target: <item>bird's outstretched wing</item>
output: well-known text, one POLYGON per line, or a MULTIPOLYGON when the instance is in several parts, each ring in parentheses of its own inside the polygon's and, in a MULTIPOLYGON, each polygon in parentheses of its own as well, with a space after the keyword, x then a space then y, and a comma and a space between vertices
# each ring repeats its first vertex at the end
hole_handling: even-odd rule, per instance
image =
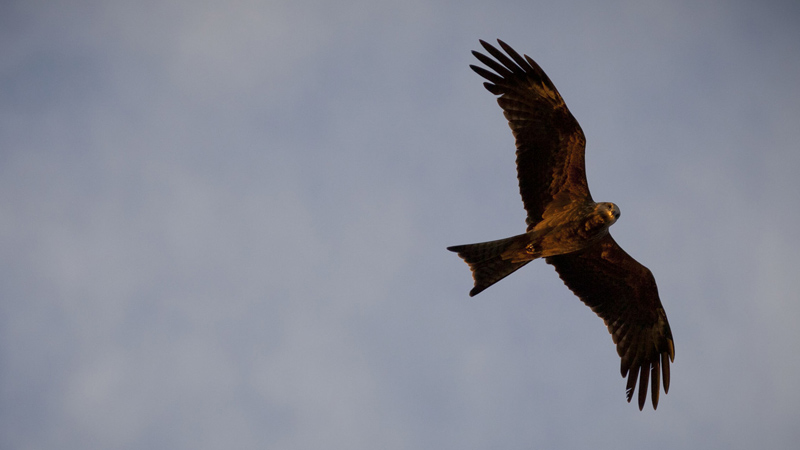
POLYGON ((666 315, 659 298, 656 283, 651 271, 639 263, 621 249, 609 233, 596 244, 580 252, 548 257, 545 262, 553 265, 566 285, 607 324, 621 360, 621 373, 623 377, 627 376, 627 400, 630 402, 639 379, 639 410, 643 408, 647 395, 648 382, 652 381, 652 406, 656 409, 662 380, 664 391, 668 393, 670 376, 669 365, 674 358, 674 343, 666 315))
POLYGON ((489 44, 481 40, 481 45, 494 59, 474 50, 473 56, 495 72, 471 64, 473 70, 487 80, 484 85, 492 94, 499 95, 498 102, 502 109, 516 140, 517 169, 520 192, 527 214, 528 230, 540 221, 547 206, 554 201, 569 203, 575 200, 591 200, 586 179, 584 161, 585 138, 582 130, 551 81, 540 67, 527 54, 523 57, 502 41, 497 41, 508 56, 489 44))

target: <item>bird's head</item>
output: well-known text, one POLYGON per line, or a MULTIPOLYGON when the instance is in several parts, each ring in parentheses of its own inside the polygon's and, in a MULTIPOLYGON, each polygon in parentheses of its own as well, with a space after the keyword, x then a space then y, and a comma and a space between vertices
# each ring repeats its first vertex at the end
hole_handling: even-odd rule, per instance
POLYGON ((610 202, 597 203, 596 210, 605 220, 609 226, 614 223, 620 216, 620 211, 619 207, 615 204, 610 202))

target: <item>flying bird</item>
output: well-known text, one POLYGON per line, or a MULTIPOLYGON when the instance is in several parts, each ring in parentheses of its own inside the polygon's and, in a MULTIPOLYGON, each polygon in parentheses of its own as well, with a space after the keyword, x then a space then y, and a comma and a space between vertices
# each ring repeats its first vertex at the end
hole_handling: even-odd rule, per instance
POLYGON ((469 296, 474 296, 533 260, 541 258, 554 267, 566 286, 604 321, 621 358, 621 376, 627 377, 626 398, 630 401, 639 382, 638 406, 641 411, 647 398, 647 388, 650 383, 653 409, 657 407, 661 382, 667 394, 670 380, 670 362, 674 360, 674 343, 665 311, 660 301, 655 280, 650 270, 628 255, 612 238, 608 228, 620 217, 620 210, 614 203, 593 201, 588 188, 584 164, 585 135, 548 76, 528 55, 522 56, 501 40, 497 41, 506 54, 481 39, 480 44, 493 58, 476 51, 471 53, 492 71, 474 65, 470 68, 488 81, 483 86, 496 96, 516 140, 516 160, 519 187, 524 207, 527 212, 527 231, 523 234, 494 241, 449 247, 469 265, 475 282, 469 296))

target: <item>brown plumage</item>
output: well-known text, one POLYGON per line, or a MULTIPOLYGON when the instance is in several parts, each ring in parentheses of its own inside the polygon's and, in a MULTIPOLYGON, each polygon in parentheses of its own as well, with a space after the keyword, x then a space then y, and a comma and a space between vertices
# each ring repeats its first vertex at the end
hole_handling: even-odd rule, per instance
POLYGON ((466 261, 472 271, 475 284, 469 296, 474 296, 534 259, 541 258, 554 267, 565 284, 606 323, 621 360, 621 375, 627 377, 626 394, 629 403, 639 382, 638 404, 641 411, 647 398, 647 388, 650 383, 653 409, 657 407, 661 383, 668 393, 670 377, 669 365, 674 359, 674 344, 665 312, 660 302, 653 274, 621 249, 607 231, 619 216, 619 208, 612 203, 595 203, 591 198, 586 179, 584 161, 585 136, 553 84, 539 66, 527 54, 523 57, 502 41, 497 41, 506 54, 481 40, 482 47, 495 59, 474 51, 476 58, 493 71, 476 66, 469 66, 489 82, 483 84, 498 100, 516 140, 516 159, 520 192, 527 214, 527 233, 496 241, 448 247, 466 261))

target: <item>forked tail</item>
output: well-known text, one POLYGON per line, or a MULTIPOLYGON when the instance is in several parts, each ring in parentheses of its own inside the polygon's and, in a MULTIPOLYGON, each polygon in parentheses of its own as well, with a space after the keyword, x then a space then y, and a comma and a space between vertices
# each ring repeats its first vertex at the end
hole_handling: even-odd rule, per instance
POLYGON ((474 281, 474 287, 468 294, 472 297, 509 275, 529 262, 531 260, 513 261, 510 257, 503 258, 503 253, 515 246, 522 248, 530 240, 526 234, 493 241, 448 247, 447 249, 457 253, 469 266, 472 272, 474 281))

